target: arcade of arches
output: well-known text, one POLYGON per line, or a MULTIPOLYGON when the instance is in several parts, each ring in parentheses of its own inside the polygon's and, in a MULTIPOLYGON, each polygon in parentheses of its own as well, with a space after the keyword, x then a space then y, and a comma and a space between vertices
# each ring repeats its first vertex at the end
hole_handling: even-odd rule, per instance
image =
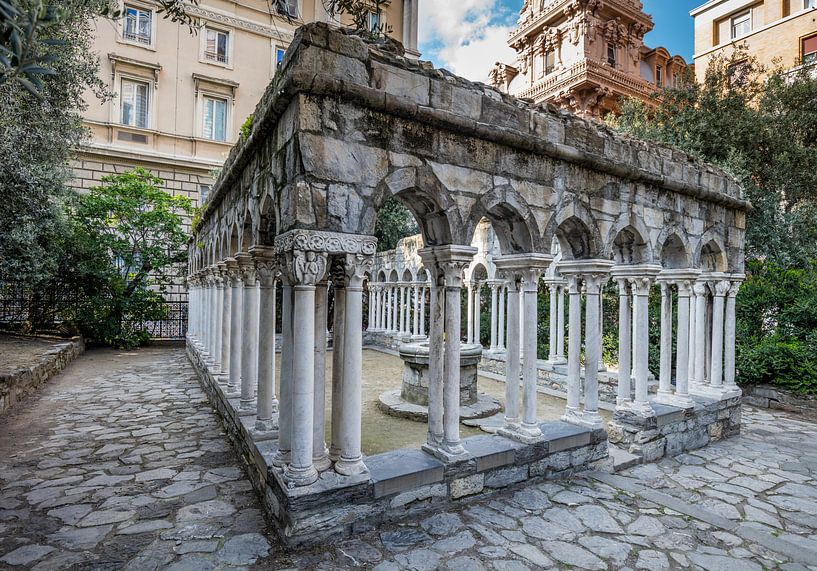
MULTIPOLYGON (((397 45, 373 45, 320 24, 302 28, 256 112, 250 137, 233 150, 203 212, 190 258, 191 329, 188 349, 203 369, 255 435, 270 435, 265 449, 272 468, 262 479, 281 483, 268 507, 292 536, 314 524, 281 513, 301 509, 298 498, 360 484, 386 494, 361 451, 361 368, 364 334, 387 332, 408 341, 427 340, 429 346, 428 431, 422 461, 437 467, 443 480, 479 455, 459 437, 461 290, 468 291, 465 342, 480 343, 481 304, 473 302, 484 284, 491 292, 489 353, 507 353, 504 425, 490 446, 528 446, 543 442, 548 428, 536 418, 537 291, 541 279, 547 283, 554 308, 549 324, 552 364, 563 366, 568 391, 563 423, 598 434, 600 427, 598 377, 601 358, 601 286, 613 279, 619 288, 619 368, 615 419, 650 426, 659 402, 681 411, 695 407, 697 400, 728 401, 741 393, 735 383, 734 298, 742 277, 746 203, 738 186, 723 173, 675 150, 627 138, 579 118, 534 106, 403 57, 397 45), (372 235, 379 206, 396 196, 414 213, 423 233, 412 264, 387 264, 372 235), (648 396, 648 293, 656 281, 661 287, 661 359, 657 397, 648 396), (472 247, 472 237, 490 222, 491 249, 472 247), (324 440, 324 397, 332 391, 329 440, 324 440), (332 332, 332 375, 324 378, 328 329, 332 332), (276 330, 281 331, 281 352, 276 355, 276 330)), ((358 518, 372 513, 355 507, 358 518)))

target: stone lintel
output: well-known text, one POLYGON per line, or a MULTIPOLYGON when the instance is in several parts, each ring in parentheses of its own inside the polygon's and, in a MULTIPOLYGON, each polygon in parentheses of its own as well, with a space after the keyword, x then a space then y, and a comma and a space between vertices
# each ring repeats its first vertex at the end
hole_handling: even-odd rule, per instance
POLYGON ((693 282, 698 279, 701 273, 701 269, 688 268, 684 269, 665 269, 660 272, 656 278, 658 282, 674 283, 675 282, 689 281, 693 282))
POLYGON ((635 264, 631 265, 619 264, 612 267, 611 276, 614 279, 629 278, 656 278, 661 273, 663 269, 660 265, 652 264, 635 264))
POLYGON ((315 230, 295 229, 284 233, 276 237, 274 241, 274 252, 277 254, 294 251, 310 251, 332 255, 347 254, 373 256, 376 252, 377 240, 374 236, 341 233, 315 230))
POLYGON ((494 263, 497 270, 512 271, 521 271, 535 269, 544 270, 548 268, 553 260, 553 256, 548 254, 534 253, 525 253, 521 254, 504 255, 494 258, 494 263))
POLYGON ((613 261, 601 259, 588 259, 584 260, 568 260, 559 262, 557 269, 562 275, 575 275, 579 276, 589 274, 609 274, 615 265, 613 261))

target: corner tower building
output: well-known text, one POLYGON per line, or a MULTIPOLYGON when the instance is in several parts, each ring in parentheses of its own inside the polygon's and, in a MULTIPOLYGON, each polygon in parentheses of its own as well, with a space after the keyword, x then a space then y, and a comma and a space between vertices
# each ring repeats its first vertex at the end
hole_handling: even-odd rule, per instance
POLYGON ((610 112, 617 113, 620 98, 625 95, 650 102, 650 95, 658 88, 677 84, 682 80, 688 64, 679 56, 672 56, 663 48, 652 49, 645 46, 643 40, 646 33, 653 29, 653 18, 644 12, 640 0, 525 0, 516 28, 510 35, 508 43, 519 55, 513 65, 497 62, 490 74, 491 83, 496 87, 513 95, 540 103, 549 102, 584 117, 601 118, 610 112))

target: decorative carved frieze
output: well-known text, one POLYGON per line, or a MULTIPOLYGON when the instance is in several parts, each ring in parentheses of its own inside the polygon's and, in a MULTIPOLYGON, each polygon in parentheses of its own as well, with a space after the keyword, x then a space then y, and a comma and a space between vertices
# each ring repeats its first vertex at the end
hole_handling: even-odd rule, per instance
POLYGON ((321 231, 296 229, 276 237, 274 241, 274 248, 276 253, 283 253, 295 250, 305 251, 320 252, 327 254, 353 254, 374 255, 376 251, 377 239, 371 236, 339 233, 321 231))

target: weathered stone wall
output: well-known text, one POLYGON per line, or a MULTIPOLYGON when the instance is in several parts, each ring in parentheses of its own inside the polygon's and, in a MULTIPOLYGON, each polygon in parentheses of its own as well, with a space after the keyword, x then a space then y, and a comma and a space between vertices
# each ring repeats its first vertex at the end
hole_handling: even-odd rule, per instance
POLYGON ((74 337, 56 346, 41 356, 39 360, 26 369, 19 369, 6 373, 0 373, 0 414, 4 413, 37 391, 39 387, 53 377, 84 352, 85 346, 82 337, 74 337))
POLYGON ((767 408, 781 410, 803 414, 813 417, 817 417, 817 397, 811 396, 796 395, 778 387, 767 385, 751 385, 741 387, 743 391, 743 402, 747 404, 761 408, 767 408))
POLYGON ((236 401, 231 402, 194 347, 188 344, 188 355, 212 404, 220 415, 229 439, 246 465, 250 478, 282 540, 289 546, 317 544, 328 538, 345 536, 371 529, 380 522, 407 517, 440 509, 445 505, 487 495, 504 488, 525 482, 569 477, 579 472, 599 467, 609 458, 605 430, 591 430, 559 422, 542 424, 545 441, 532 445, 525 445, 497 436, 478 436, 464 439, 463 443, 471 457, 466 461, 443 464, 419 449, 402 449, 365 458, 372 479, 340 486, 337 474, 329 470, 315 485, 289 489, 271 463, 277 440, 258 440, 239 414, 236 401))
POLYGON ((622 415, 621 411, 616 411, 613 421, 608 425, 609 439, 611 443, 627 449, 631 453, 640 456, 643 462, 651 462, 666 456, 671 457, 686 451, 703 447, 712 442, 739 434, 741 418, 741 398, 737 397, 720 401, 704 400, 696 397, 696 405, 694 409, 681 409, 669 406, 652 404, 657 413, 655 417, 645 418, 634 415, 622 415))
POLYGON ((627 138, 601 126, 549 108, 538 107, 401 56, 397 52, 319 25, 302 27, 278 75, 257 108, 251 136, 232 150, 205 210, 200 229, 207 245, 194 261, 193 270, 295 227, 358 234, 373 234, 377 209, 391 196, 403 198, 419 220, 426 245, 469 244, 482 217, 490 219, 504 253, 548 252, 555 235, 568 250, 567 257, 612 257, 613 238, 624 228, 634 228, 647 244, 644 262, 659 261, 662 246, 674 235, 683 243, 688 265, 713 265, 712 269, 734 272, 742 271, 746 203, 738 186, 720 171, 674 149, 627 138), (717 260, 702 260, 703 248, 715 244, 717 260))

